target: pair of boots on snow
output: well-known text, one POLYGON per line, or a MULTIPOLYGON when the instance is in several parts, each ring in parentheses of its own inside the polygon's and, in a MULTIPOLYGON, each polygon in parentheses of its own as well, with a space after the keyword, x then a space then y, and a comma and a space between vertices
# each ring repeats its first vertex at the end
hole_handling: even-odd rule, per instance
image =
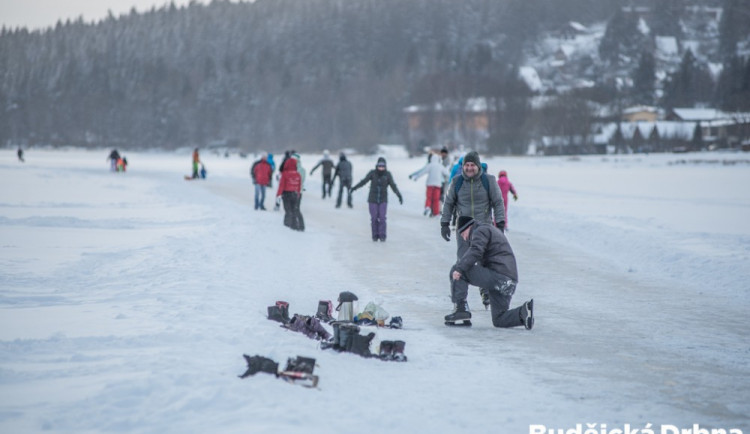
MULTIPOLYGON (((290 305, 284 301, 277 301, 274 306, 268 306, 268 319, 274 320, 287 325, 291 320, 288 309, 290 305)), ((331 300, 320 300, 319 303, 317 312, 314 316, 320 320, 327 323, 334 321, 332 314, 333 309, 331 300)))
POLYGON ((247 364, 247 371, 238 377, 245 378, 254 375, 259 372, 263 372, 276 375, 282 372, 300 372, 312 374, 316 364, 314 358, 298 356, 294 359, 290 358, 287 361, 287 365, 285 369, 281 371, 279 369, 279 363, 269 358, 260 355, 250 356, 243 354, 247 364))
POLYGON ((352 323, 336 321, 331 324, 333 328, 333 337, 332 341, 324 343, 320 346, 324 349, 332 348, 338 351, 344 351, 354 353, 364 357, 371 357, 370 344, 376 334, 372 332, 366 335, 359 335, 360 327, 352 323))
POLYGON ((269 358, 260 355, 250 356, 242 354, 247 364, 247 369, 239 378, 243 379, 254 375, 259 372, 263 372, 268 373, 292 383, 297 383, 306 387, 316 387, 318 383, 319 379, 317 375, 313 375, 314 368, 316 365, 314 358, 298 356, 295 359, 289 358, 285 370, 279 370, 279 363, 269 358))
POLYGON ((392 341, 385 340, 381 341, 379 351, 379 358, 386 360, 396 361, 403 362, 407 361, 407 357, 404 353, 405 345, 405 341, 398 340, 392 341))
POLYGON ((291 330, 302 333, 312 339, 327 341, 331 338, 330 333, 322 326, 320 321, 317 317, 294 314, 290 319, 288 310, 289 304, 283 301, 277 301, 274 306, 268 306, 268 319, 280 322, 282 326, 291 330))
MULTIPOLYGON (((444 317, 446 325, 471 325, 471 313, 466 300, 461 300, 454 304, 454 311, 444 317)), ((520 323, 517 325, 523 325, 527 330, 531 330, 534 325, 534 300, 531 299, 518 308, 520 323)), ((489 303, 484 304, 484 293, 483 295, 483 304, 488 305, 489 303)))
POLYGON ((331 348, 340 351, 351 352, 367 358, 376 357, 382 360, 397 361, 406 361, 407 359, 404 353, 406 342, 401 340, 391 341, 381 341, 379 350, 377 355, 372 354, 370 350, 370 345, 375 336, 375 332, 371 332, 366 335, 360 335, 360 327, 355 324, 337 321, 332 323, 333 329, 333 341, 321 344, 322 349, 331 348))

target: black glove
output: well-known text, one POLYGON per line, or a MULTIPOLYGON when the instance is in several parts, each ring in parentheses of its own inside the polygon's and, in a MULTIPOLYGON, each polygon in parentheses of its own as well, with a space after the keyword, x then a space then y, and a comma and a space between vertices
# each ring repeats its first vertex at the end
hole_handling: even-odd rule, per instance
POLYGON ((497 222, 496 225, 497 228, 504 232, 505 223, 504 219, 503 221, 497 222))
POLYGON ((398 199, 399 199, 399 203, 402 205, 403 204, 403 200, 402 196, 399 196, 398 199))
POLYGON ((448 222, 443 222, 445 223, 441 223, 441 234, 442 238, 449 242, 450 240, 450 228, 448 222))

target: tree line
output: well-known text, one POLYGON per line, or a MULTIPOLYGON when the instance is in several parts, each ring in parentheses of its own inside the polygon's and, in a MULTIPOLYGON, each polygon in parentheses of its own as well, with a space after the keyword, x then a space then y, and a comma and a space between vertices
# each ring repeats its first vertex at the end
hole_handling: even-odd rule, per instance
MULTIPOLYGON (((589 22, 611 19, 625 2, 618 0, 265 0, 239 3, 215 0, 209 4, 169 5, 88 23, 78 18, 41 31, 2 28, 0 41, 0 143, 151 148, 201 147, 215 142, 250 150, 369 148, 376 143, 404 142, 406 124, 402 109, 409 105, 480 96, 493 97, 497 114, 490 143, 495 152, 521 152, 528 136, 553 129, 551 125, 570 128, 565 121, 551 119, 555 112, 534 113, 529 106, 530 91, 517 79, 517 69, 523 60, 523 48, 542 32, 573 20, 589 22)), ((717 86, 720 104, 741 106, 750 99, 738 96, 737 88, 748 88, 742 77, 749 65, 746 59, 728 56, 725 71, 729 77, 717 86)), ((607 82, 580 97, 588 101, 611 102, 615 98, 607 82)), ((645 78, 650 70, 645 56, 639 69, 645 78)), ((648 79, 638 79, 643 92, 648 92, 648 79)), ((687 70, 685 77, 701 77, 687 70)))

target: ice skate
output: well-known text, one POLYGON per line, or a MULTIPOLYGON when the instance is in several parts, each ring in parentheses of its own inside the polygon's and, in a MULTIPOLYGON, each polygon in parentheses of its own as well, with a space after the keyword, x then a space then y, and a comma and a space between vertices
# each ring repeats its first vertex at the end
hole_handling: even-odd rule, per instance
POLYGON ((490 301, 489 292, 485 290, 481 290, 480 292, 482 303, 484 306, 485 310, 488 310, 490 306, 490 301))
POLYGON ((454 312, 450 314, 445 316, 445 325, 452 326, 471 326, 471 312, 469 311, 468 304, 465 300, 455 303, 454 312))
POLYGON ((527 330, 531 330, 534 325, 534 310, 533 306, 534 300, 532 299, 525 303, 524 303, 523 307, 521 311, 521 318, 524 323, 524 325, 527 330))

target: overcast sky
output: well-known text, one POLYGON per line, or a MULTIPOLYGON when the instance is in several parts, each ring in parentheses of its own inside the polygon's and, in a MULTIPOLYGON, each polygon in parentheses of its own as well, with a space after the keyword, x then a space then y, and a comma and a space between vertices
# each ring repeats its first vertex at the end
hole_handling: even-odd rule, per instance
MULTIPOLYGON (((116 16, 128 13, 133 6, 139 13, 148 10, 154 5, 158 7, 168 4, 170 0, 0 0, 0 26, 13 28, 20 27, 26 27, 30 29, 39 29, 54 26, 59 19, 63 21, 69 18, 74 19, 82 15, 85 22, 97 21, 106 17, 109 9, 116 16)), ((187 5, 191 0, 173 0, 176 6, 187 5)), ((207 3, 211 0, 198 0, 199 3, 207 3)))

